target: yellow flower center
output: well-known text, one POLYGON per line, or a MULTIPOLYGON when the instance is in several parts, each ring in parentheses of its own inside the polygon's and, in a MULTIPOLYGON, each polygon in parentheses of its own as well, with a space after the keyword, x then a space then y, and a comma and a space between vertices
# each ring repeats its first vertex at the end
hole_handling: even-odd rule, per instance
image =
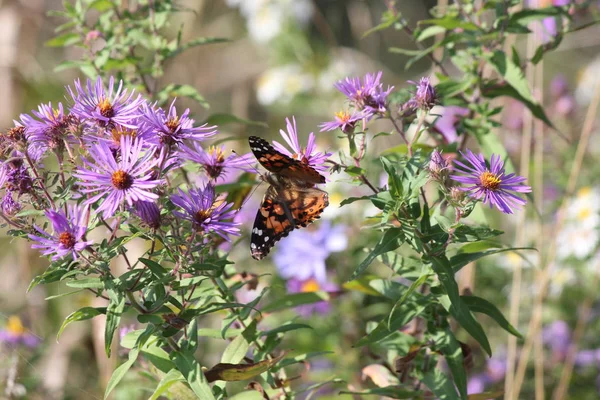
POLYGON ((169 119, 166 123, 166 125, 171 132, 172 133, 174 133, 177 129, 179 126, 180 120, 179 122, 179 117, 174 117, 176 118, 169 119))
POLYGON ((225 156, 223 152, 222 153, 222 149, 215 146, 210 146, 208 150, 208 153, 212 155, 216 155, 216 162, 221 163, 225 161, 225 156))
POLYGON ((100 109, 100 113, 106 118, 110 118, 114 116, 114 110, 109 100, 105 98, 98 103, 98 108, 100 109))
POLYGON ((133 182, 133 178, 126 172, 122 170, 116 170, 112 175, 112 183, 114 187, 120 190, 124 190, 128 189, 132 186, 133 182))
POLYGON ((25 333, 25 329, 19 317, 15 316, 10 316, 8 320, 7 326, 7 330, 11 333, 15 335, 20 336, 24 334, 25 333))
POLYGON ((120 141, 121 137, 125 137, 130 136, 134 139, 137 135, 137 131, 136 130, 128 129, 124 127, 118 127, 114 128, 111 130, 111 134, 113 142, 120 145, 120 141))
POLYGON ((351 115, 346 111, 342 111, 335 113, 335 115, 340 122, 347 123, 350 119, 351 115))
POLYGON ((319 290, 320 290, 320 286, 317 281, 313 279, 308 280, 302 284, 301 288, 301 292, 315 292, 319 290))
POLYGON ((59 236, 59 242, 66 248, 73 248, 76 242, 75 237, 70 233, 66 231, 62 232, 59 236))
POLYGON ((501 183, 501 179, 495 174, 494 174, 489 171, 485 171, 482 175, 481 173, 480 181, 481 185, 486 189, 493 190, 497 190, 501 183))

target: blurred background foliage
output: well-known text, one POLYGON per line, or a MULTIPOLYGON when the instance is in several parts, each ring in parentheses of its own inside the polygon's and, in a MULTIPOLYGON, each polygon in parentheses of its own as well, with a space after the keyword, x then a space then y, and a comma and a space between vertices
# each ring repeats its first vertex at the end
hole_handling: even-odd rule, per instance
MULTIPOLYGON (((149 81, 135 84, 161 102, 161 89, 175 90, 170 84, 179 85, 180 106, 190 107, 196 120, 218 122, 220 131, 239 142, 232 147, 245 152, 247 136, 251 133, 274 139, 286 116, 294 115, 304 137, 323 121, 330 120, 343 104, 343 96, 332 87, 341 78, 382 70, 385 84, 408 89, 406 81, 432 75, 432 65, 426 57, 404 69, 409 56, 389 52, 390 47, 414 49, 414 42, 404 31, 391 29, 364 34, 379 23, 389 4, 385 1, 337 0, 179 0, 173 5, 179 10, 167 21, 159 11, 153 23, 169 32, 168 36, 185 44, 199 37, 224 38, 209 45, 192 46, 171 60, 169 55, 141 51, 130 56, 147 60, 149 81), (262 123, 239 124, 223 113, 262 123), (165 57, 164 70, 157 68, 157 58, 165 57)), ((38 286, 27 294, 28 282, 48 265, 27 243, 0 237, 0 328, 21 330, 11 315, 19 316, 27 331, 40 342, 0 354, 0 382, 19 384, 26 399, 83 399, 100 398, 119 358, 105 358, 101 321, 70 325, 57 344, 55 335, 64 318, 75 308, 90 304, 101 305, 102 300, 84 292, 72 297, 43 300, 68 290, 61 284, 38 286)), ((69 60, 96 59, 108 38, 88 34, 88 47, 59 47, 73 38, 57 36, 55 30, 66 20, 52 11, 66 9, 59 0, 0 0, 0 128, 11 127, 12 119, 42 103, 64 101, 64 88, 82 73, 70 67, 69 60)), ((550 389, 557 385, 578 318, 577 308, 598 289, 593 287, 595 271, 598 223, 584 219, 582 208, 598 217, 599 189, 596 176, 600 173, 598 123, 594 118, 591 139, 570 218, 571 227, 558 243, 559 263, 554 267, 544 311, 544 384, 550 389)), ((569 179, 568 170, 600 69, 598 25, 568 35, 556 50, 545 56, 534 90, 552 120, 569 142, 550 132, 543 144, 548 155, 543 172, 547 177, 543 202, 549 222, 569 179)), ((381 304, 354 291, 332 300, 333 312, 309 319, 313 330, 302 330, 286 337, 288 347, 301 352, 328 351, 332 353, 317 358, 307 367, 298 369, 299 386, 338 377, 356 389, 375 386, 387 377, 367 367, 373 356, 366 347, 351 348, 363 334, 363 321, 381 313, 381 304)), ((536 260, 525 261, 513 253, 480 261, 461 272, 460 284, 507 311, 515 265, 523 264, 519 327, 526 327, 532 311, 536 260)), ((371 241, 360 230, 361 220, 375 210, 356 207, 336 211, 343 198, 365 194, 364 188, 345 186, 343 176, 328 185, 332 205, 328 211, 343 222, 349 251, 334 252, 327 258, 328 272, 339 285, 346 281, 363 255, 357 250, 371 241)), ((568 394, 574 399, 596 399, 600 394, 600 350, 598 306, 595 297, 579 341, 578 359, 568 394)), ((506 333, 481 316, 496 355, 490 362, 479 349, 475 349, 469 373, 471 389, 501 390, 504 378, 506 333)), ((523 107, 512 100, 502 100, 503 111, 497 119, 504 125, 496 132, 518 167, 524 123, 523 107)), ((512 245, 517 234, 525 235, 521 245, 534 245, 538 233, 535 227, 515 226, 515 221, 478 206, 473 218, 507 231, 502 240, 512 245)), ((153 389, 142 374, 130 373, 111 395, 116 399, 147 398, 153 389)), ((430 8, 447 6, 447 0, 400 2, 396 5, 410 24, 429 17, 430 8)), ((260 263, 246 262, 245 272, 270 275, 265 278, 273 286, 274 298, 286 290, 270 258, 260 263)), ((369 151, 376 153, 401 143, 399 137, 388 136, 374 142, 369 151)), ((206 340, 204 347, 207 364, 216 364, 223 349, 206 340)), ((535 381, 532 367, 525 377, 522 398, 534 398, 535 381)), ((337 152, 334 134, 318 134, 319 148, 337 152)), ((246 241, 233 250, 233 260, 248 260, 246 241)), ((317 398, 335 398, 339 387, 326 387, 317 398)), ((515 37, 514 46, 524 53, 527 46, 526 36, 515 37)), ((585 15, 576 16, 589 21, 597 17, 594 3, 585 15)), ((390 130, 385 122, 375 122, 371 132, 390 130)), ((139 2, 122 0, 121 8, 135 10, 139 2)), ((103 1, 87 18, 102 18, 103 1)), ((374 264, 372 272, 385 276, 388 270, 374 264)), ((253 215, 260 192, 247 205, 253 215)), ((539 1, 538 6, 551 5, 552 1, 539 1)), ((137 74, 132 66, 123 73, 137 74)), ((243 228, 248 234, 250 221, 243 228)))

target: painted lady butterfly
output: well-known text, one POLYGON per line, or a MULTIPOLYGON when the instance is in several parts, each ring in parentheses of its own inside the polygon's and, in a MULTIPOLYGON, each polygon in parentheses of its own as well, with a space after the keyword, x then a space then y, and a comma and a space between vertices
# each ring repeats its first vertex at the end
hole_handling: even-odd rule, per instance
POLYGON ((251 235, 251 254, 253 258, 259 260, 265 257, 277 241, 286 236, 295 228, 305 227, 317 219, 329 203, 327 193, 315 187, 315 183, 325 183, 325 178, 309 165, 279 152, 265 140, 252 135, 249 139, 250 147, 258 161, 271 173, 262 178, 270 184, 264 196, 262 204, 257 213, 251 235))

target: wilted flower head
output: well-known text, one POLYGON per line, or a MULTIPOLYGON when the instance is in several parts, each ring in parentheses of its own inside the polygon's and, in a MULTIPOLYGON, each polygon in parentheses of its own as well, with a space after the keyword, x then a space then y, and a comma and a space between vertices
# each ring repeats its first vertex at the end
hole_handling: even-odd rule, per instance
POLYGON ((4 188, 8 191, 17 193, 20 195, 31 193, 34 188, 34 182, 23 159, 15 155, 5 162, 0 163, 0 180, 2 184, 1 188, 4 188))
POLYGON ((155 202, 145 201, 137 201, 134 205, 134 210, 135 214, 139 217, 141 221, 149 227, 153 229, 158 229, 161 225, 161 221, 160 210, 155 202))
POLYGON ((175 105, 176 98, 171 104, 167 113, 161 108, 144 104, 142 110, 143 120, 158 138, 163 143, 167 145, 178 145, 184 140, 200 141, 217 134, 216 126, 208 126, 207 124, 197 127, 194 126, 195 120, 189 117, 190 110, 186 109, 181 115, 178 115, 175 105))
POLYGON ((239 235, 238 223, 231 221, 235 214, 235 210, 232 210, 233 203, 228 203, 216 197, 215 193, 215 189, 212 184, 208 184, 204 187, 196 189, 190 189, 187 194, 179 188, 179 193, 171 196, 171 201, 177 206, 183 209, 186 212, 174 211, 175 216, 190 221, 195 229, 203 233, 215 233, 228 241, 230 240, 227 235, 239 235))
POLYGON ((431 155, 430 161, 428 167, 431 177, 436 180, 442 182, 448 174, 449 165, 446 159, 442 155, 440 151, 435 148, 431 155))
POLYGON ((432 86, 428 77, 422 77, 418 83, 412 81, 408 81, 416 86, 416 91, 413 98, 408 102, 412 107, 416 109, 421 109, 427 111, 431 109, 437 102, 437 95, 434 87, 432 86))
POLYGON ((117 88, 115 89, 114 77, 110 76, 108 89, 105 89, 101 78, 99 76, 93 86, 91 80, 86 80, 86 86, 84 89, 79 80, 75 81, 75 92, 69 86, 67 89, 74 102, 71 112, 81 120, 88 120, 94 121, 96 125, 111 129, 116 125, 119 125, 133 129, 137 128, 133 121, 140 115, 140 106, 145 103, 141 95, 135 96, 133 89, 129 94, 127 89, 123 89, 123 81, 120 80, 117 88))
POLYGON ((155 201, 159 196, 151 191, 162 182, 153 178, 153 169, 161 159, 154 158, 154 152, 150 151, 143 152, 143 142, 138 139, 132 139, 129 135, 121 138, 120 156, 118 160, 105 142, 100 142, 90 148, 91 160, 84 160, 84 167, 80 167, 72 174, 79 179, 82 193, 96 193, 83 203, 89 205, 101 200, 97 212, 103 211, 103 217, 107 218, 112 216, 125 200, 130 207, 137 201, 155 201))
POLYGON ((19 121, 14 121, 14 127, 9 129, 5 133, 0 132, 0 158, 3 158, 3 156, 9 154, 13 150, 26 151, 28 145, 26 133, 26 128, 19 121))
POLYGON ((77 260, 77 254, 93 242, 91 241, 86 241, 84 237, 87 229, 87 208, 80 208, 75 205, 69 205, 67 215, 61 210, 57 211, 51 210, 45 213, 46 217, 50 220, 53 230, 52 234, 45 231, 38 226, 34 226, 40 235, 29 235, 30 239, 39 243, 32 244, 32 248, 41 249, 42 255, 52 255, 52 261, 60 259, 70 254, 77 260))
POLYGON ((513 214, 513 208, 517 208, 526 204, 526 200, 523 199, 511 192, 524 193, 531 192, 531 187, 522 184, 526 179, 513 173, 508 175, 505 173, 504 164, 501 160, 499 155, 492 155, 489 168, 482 154, 476 155, 467 149, 467 154, 461 153, 466 159, 470 165, 463 164, 462 162, 455 161, 457 171, 467 175, 451 175, 451 178, 456 181, 470 186, 460 189, 466 192, 472 197, 497 208, 505 214, 513 214))
POLYGON ((23 325, 21 319, 16 316, 10 316, 6 326, 4 329, 0 329, 0 343, 14 346, 17 345, 23 345, 27 347, 33 348, 39 345, 41 339, 31 333, 29 333, 23 325))
POLYGON ((193 142, 188 146, 182 146, 179 150, 179 154, 181 158, 187 160, 200 164, 204 169, 209 178, 215 180, 219 178, 225 178, 230 170, 235 169, 245 171, 254 171, 253 165, 254 158, 251 152, 243 155, 238 155, 234 153, 226 156, 225 147, 210 146, 206 152, 198 142, 193 142))
MULTIPOLYGON (((296 278, 289 279, 286 285, 289 293, 304 293, 320 291, 329 292, 335 292, 339 290, 339 286, 332 282, 325 280, 320 282, 314 278, 310 278, 306 280, 300 280, 296 278)), ((315 303, 302 305, 295 308, 298 314, 304 317, 308 317, 315 313, 322 314, 326 314, 330 312, 331 304, 327 301, 320 301, 315 303)))
POLYGON ((357 122, 369 117, 370 115, 368 112, 355 110, 351 112, 349 111, 341 111, 336 113, 334 121, 331 121, 320 124, 319 127, 321 127, 321 132, 326 131, 330 131, 335 130, 339 128, 343 133, 349 134, 354 132, 355 126, 357 122))
POLYGON ((382 70, 375 74, 366 74, 361 83, 360 77, 346 78, 337 82, 334 87, 343 93, 354 106, 356 109, 365 111, 372 115, 375 114, 381 114, 386 111, 387 99, 389 93, 393 90, 393 86, 388 86, 387 90, 383 90, 383 85, 380 81, 382 76, 382 70))
POLYGON ((325 162, 332 153, 326 153, 316 152, 315 136, 313 132, 309 133, 308 145, 304 148, 300 146, 298 138, 295 118, 293 116, 291 123, 288 117, 286 120, 287 132, 280 130, 281 135, 288 145, 292 148, 293 152, 291 152, 281 144, 273 140, 273 144, 276 149, 282 153, 299 160, 309 165, 318 171, 323 172, 327 170, 327 168, 324 164, 325 162))

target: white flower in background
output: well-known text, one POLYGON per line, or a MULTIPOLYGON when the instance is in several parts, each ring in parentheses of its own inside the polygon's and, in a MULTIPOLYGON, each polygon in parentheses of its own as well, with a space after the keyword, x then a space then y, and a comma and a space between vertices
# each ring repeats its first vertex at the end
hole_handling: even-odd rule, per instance
POLYGON ((340 58, 333 54, 334 59, 329 64, 321 73, 318 79, 319 84, 318 87, 327 92, 337 92, 337 90, 333 85, 344 78, 344 77, 360 75, 358 71, 358 65, 354 59, 350 57, 346 57, 342 54, 340 58))
POLYGON ((571 257, 579 259, 584 259, 590 256, 596 248, 600 239, 600 206, 598 203, 600 199, 600 190, 597 188, 585 187, 578 191, 574 199, 571 200, 567 206, 564 226, 557 236, 557 258, 561 260, 571 257))
POLYGON ((579 104, 586 105, 590 103, 594 94, 595 86, 596 84, 600 84, 600 79, 598 78, 600 75, 600 58, 597 58, 589 63, 579 74, 577 81, 577 87, 575 91, 575 98, 579 104))
POLYGON ((285 23, 291 20, 303 26, 309 22, 312 16, 313 10, 313 3, 309 0, 226 0, 226 4, 232 8, 238 7, 242 15, 246 18, 248 32, 250 37, 257 42, 261 43, 265 43, 276 37, 281 31, 285 23))
POLYGON ((551 276, 549 281, 548 292, 548 297, 557 297, 561 294, 565 287, 574 285, 577 281, 576 275, 573 269, 567 267, 557 268, 553 265, 550 266, 551 270, 551 276))
POLYGON ((248 17, 247 22, 247 27, 249 35, 253 40, 259 43, 265 43, 276 37, 281 32, 283 24, 284 24, 285 10, 282 5, 277 2, 270 2, 255 13, 248 17))
POLYGON ((291 101, 295 96, 303 92, 306 92, 312 89, 314 85, 314 80, 312 76, 302 71, 300 65, 291 65, 273 68, 264 72, 258 79, 256 89, 258 102, 262 105, 270 105, 276 102, 287 103, 291 101))

